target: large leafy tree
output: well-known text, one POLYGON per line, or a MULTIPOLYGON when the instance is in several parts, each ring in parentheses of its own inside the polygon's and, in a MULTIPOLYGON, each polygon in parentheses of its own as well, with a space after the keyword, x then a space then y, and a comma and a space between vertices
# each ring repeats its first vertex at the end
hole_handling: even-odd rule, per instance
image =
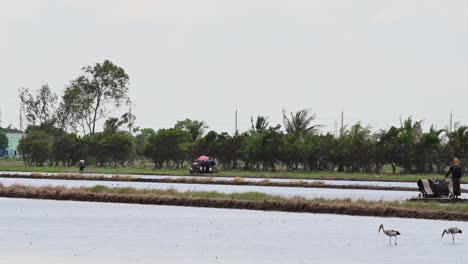
POLYGON ((66 166, 71 166, 77 164, 79 160, 83 159, 85 158, 86 146, 81 138, 80 138, 74 133, 69 134, 62 130, 59 134, 54 137, 53 144, 53 154, 52 154, 55 165, 57 166, 61 163, 66 166))
POLYGON ((118 132, 108 135, 104 134, 104 139, 100 142, 99 147, 106 153, 107 163, 113 167, 117 167, 118 165, 125 166, 126 162, 131 160, 134 152, 134 141, 131 135, 125 132, 118 132))
POLYGON ((149 158, 153 160, 156 168, 160 168, 165 164, 173 163, 171 165, 175 167, 180 167, 183 161, 187 159, 189 149, 190 145, 192 139, 189 133, 180 129, 170 128, 172 129, 163 129, 159 130, 156 134, 151 135, 145 148, 145 155, 149 158))
POLYGON ((76 127, 77 123, 84 131, 94 134, 96 130, 96 122, 107 116, 111 109, 120 107, 123 103, 129 103, 128 91, 129 77, 124 69, 114 64, 110 60, 106 60, 102 63, 98 63, 93 66, 88 66, 83 68, 83 74, 72 81, 65 91, 61 107, 67 115, 62 118, 65 120, 69 120, 72 122, 71 126, 76 127))
POLYGON ((186 119, 181 121, 177 121, 174 127, 175 129, 179 129, 184 131, 190 134, 190 136, 193 142, 202 137, 208 127, 206 123, 203 121, 194 120, 188 119, 186 119))
POLYGON ((46 82, 39 90, 31 92, 28 88, 21 88, 19 89, 21 105, 25 112, 25 116, 28 123, 32 125, 53 124, 56 122, 56 112, 58 96, 52 92, 48 84, 46 82))
POLYGON ((51 136, 42 131, 36 130, 27 134, 20 140, 18 148, 22 154, 25 164, 32 166, 43 166, 45 162, 51 158, 52 148, 52 144, 53 140, 51 136))
POLYGON ((156 133, 152 128, 144 128, 139 131, 139 132, 135 137, 136 152, 139 156, 143 156, 144 154, 145 146, 147 143, 149 138, 156 133))

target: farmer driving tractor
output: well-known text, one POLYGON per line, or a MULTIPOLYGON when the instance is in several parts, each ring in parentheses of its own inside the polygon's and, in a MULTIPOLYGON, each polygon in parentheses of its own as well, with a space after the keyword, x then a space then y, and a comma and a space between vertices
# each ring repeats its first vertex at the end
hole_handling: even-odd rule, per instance
POLYGON ((453 165, 450 168, 445 177, 447 178, 451 173, 452 194, 452 198, 453 198, 457 199, 461 194, 460 182, 461 182, 460 178, 462 177, 462 168, 459 164, 459 160, 455 158, 453 161, 453 165))

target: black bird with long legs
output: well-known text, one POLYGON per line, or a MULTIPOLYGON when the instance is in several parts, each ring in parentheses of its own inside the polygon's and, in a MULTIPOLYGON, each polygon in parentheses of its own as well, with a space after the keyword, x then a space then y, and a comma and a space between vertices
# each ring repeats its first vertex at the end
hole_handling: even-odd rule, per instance
POLYGON ((390 229, 391 230, 385 230, 383 224, 381 224, 379 228, 379 233, 382 230, 384 234, 388 236, 390 240, 390 246, 391 244, 391 238, 394 237, 395 237, 395 239, 394 244, 397 245, 397 236, 402 234, 399 231, 390 229))
POLYGON ((456 227, 450 227, 452 228, 445 229, 443 232, 441 237, 444 238, 442 237, 446 234, 450 234, 452 237, 452 243, 454 243, 455 235, 458 234, 462 234, 462 230, 456 227))

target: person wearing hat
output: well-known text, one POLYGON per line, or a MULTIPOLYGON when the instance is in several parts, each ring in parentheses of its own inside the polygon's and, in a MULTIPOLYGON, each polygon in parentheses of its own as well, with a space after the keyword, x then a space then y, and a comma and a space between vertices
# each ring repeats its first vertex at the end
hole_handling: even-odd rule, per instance
POLYGON ((462 169, 460 165, 459 167, 459 160, 455 158, 453 161, 453 165, 450 168, 446 175, 446 179, 451 173, 452 177, 453 194, 453 198, 457 198, 461 195, 460 182, 461 182, 460 179, 462 176, 462 169))
POLYGON ((85 166, 85 161, 84 160, 80 160, 79 165, 79 172, 82 173, 83 173, 85 166))

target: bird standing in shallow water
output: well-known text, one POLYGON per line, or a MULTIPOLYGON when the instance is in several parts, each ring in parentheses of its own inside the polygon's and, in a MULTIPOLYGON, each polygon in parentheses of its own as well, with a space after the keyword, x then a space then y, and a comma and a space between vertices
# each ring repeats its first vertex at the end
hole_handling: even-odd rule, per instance
POLYGON ((386 233, 387 237, 388 235, 390 239, 390 246, 391 244, 391 238, 394 237, 395 237, 395 245, 397 245, 397 236, 402 234, 398 231, 394 230, 389 229, 391 230, 385 230, 383 224, 381 224, 379 228, 379 233, 381 229, 385 235, 386 233))
POLYGON ((452 228, 445 229, 442 234, 442 238, 445 234, 450 234, 452 237, 452 241, 454 244, 454 239, 456 234, 460 233, 461 235, 462 231, 462 230, 456 227, 452 227, 452 228))

